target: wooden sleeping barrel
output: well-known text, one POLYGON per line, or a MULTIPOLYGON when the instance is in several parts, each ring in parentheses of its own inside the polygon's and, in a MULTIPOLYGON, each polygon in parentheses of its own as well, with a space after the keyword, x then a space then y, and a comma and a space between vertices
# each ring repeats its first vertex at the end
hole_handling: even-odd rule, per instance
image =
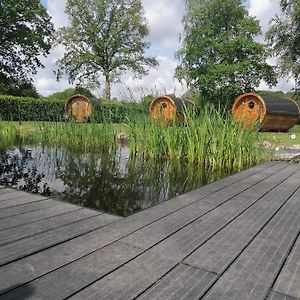
POLYGON ((90 100, 86 97, 82 95, 78 94, 72 96, 65 102, 64 109, 65 116, 73 118, 75 121, 80 122, 87 122, 89 119, 91 115, 92 111, 92 105, 90 100))
POLYGON ((277 131, 286 132, 296 124, 299 118, 300 111, 298 105, 294 100, 287 98, 268 96, 261 96, 255 93, 247 93, 238 97, 235 101, 232 110, 235 119, 242 123, 244 128, 263 131, 277 131))
POLYGON ((178 121, 184 121, 184 114, 187 109, 191 109, 194 105, 193 101, 187 100, 183 100, 172 95, 163 95, 165 96, 160 96, 152 100, 150 104, 149 111, 151 119, 161 121, 166 123, 177 120, 178 121))

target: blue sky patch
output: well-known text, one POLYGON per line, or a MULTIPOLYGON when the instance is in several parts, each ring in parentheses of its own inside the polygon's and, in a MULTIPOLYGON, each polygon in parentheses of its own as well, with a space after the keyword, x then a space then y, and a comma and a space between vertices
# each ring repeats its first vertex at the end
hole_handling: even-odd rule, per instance
POLYGON ((47 8, 47 0, 41 0, 42 5, 47 8))

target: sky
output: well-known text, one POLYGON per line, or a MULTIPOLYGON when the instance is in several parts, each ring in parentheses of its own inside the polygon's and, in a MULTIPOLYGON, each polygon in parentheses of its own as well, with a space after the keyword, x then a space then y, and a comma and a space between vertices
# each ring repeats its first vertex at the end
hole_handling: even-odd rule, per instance
MULTIPOLYGON (((121 78, 120 82, 113 84, 112 91, 112 97, 120 99, 127 99, 131 98, 138 99, 149 94, 158 94, 173 93, 179 96, 186 91, 186 86, 174 78, 175 70, 178 62, 174 54, 180 47, 179 37, 183 30, 182 23, 182 18, 184 14, 184 9, 183 0, 142 0, 146 16, 150 30, 149 40, 151 45, 147 52, 148 55, 156 57, 159 63, 159 67, 155 69, 151 69, 148 76, 138 79, 129 73, 124 74, 121 78)), ((34 77, 34 83, 38 91, 41 95, 45 96, 72 86, 68 82, 67 78, 63 78, 58 83, 53 72, 56 60, 63 56, 64 49, 60 46, 53 49, 48 57, 41 59, 46 68, 39 70, 38 74, 34 77)), ((276 14, 280 16, 279 0, 247 0, 245 3, 251 15, 259 19, 261 24, 263 33, 267 30, 269 22, 276 14)), ((69 23, 64 11, 66 0, 41 0, 42 4, 47 8, 56 29, 69 23)), ((276 90, 288 91, 295 85, 293 81, 280 80, 277 86, 271 89, 276 90)), ((103 95, 103 83, 94 93, 99 96, 103 95)), ((262 82, 258 89, 268 89, 268 87, 262 82)), ((276 64, 276 58, 271 58, 268 63, 276 64)), ((256 40, 263 41, 263 36, 259 36, 256 40)))

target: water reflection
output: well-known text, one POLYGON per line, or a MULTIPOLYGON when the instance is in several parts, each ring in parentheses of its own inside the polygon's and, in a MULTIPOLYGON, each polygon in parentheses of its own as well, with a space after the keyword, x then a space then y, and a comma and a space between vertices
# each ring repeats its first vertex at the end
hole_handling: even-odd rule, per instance
POLYGON ((0 179, 1 183, 27 191, 47 195, 56 195, 69 202, 115 214, 125 216, 146 208, 203 185, 216 180, 228 174, 193 165, 187 165, 181 161, 156 161, 130 157, 130 150, 126 147, 120 147, 116 149, 93 149, 88 152, 76 149, 67 149, 36 146, 18 146, 0 150, 0 179))

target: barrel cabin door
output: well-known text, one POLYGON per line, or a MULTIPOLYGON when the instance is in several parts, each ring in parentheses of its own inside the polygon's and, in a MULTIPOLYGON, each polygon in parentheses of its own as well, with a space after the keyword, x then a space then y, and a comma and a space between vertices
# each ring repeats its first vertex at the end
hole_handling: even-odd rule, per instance
POLYGON ((159 120, 164 122, 167 123, 174 120, 175 118, 176 112, 176 108, 174 104, 167 98, 161 98, 159 99, 158 99, 153 103, 152 108, 151 114, 153 119, 159 120))
POLYGON ((249 96, 245 97, 239 101, 237 101, 234 110, 235 112, 235 116, 237 120, 242 122, 244 128, 250 129, 254 129, 258 128, 259 130, 260 125, 263 121, 265 113, 265 110, 263 105, 261 101, 256 97, 254 97, 250 95, 247 95, 249 96))
POLYGON ((92 111, 92 107, 91 103, 89 99, 82 95, 74 95, 69 98, 65 104, 65 115, 66 115, 74 119, 75 121, 80 122, 87 122, 89 119, 91 115, 92 111))

